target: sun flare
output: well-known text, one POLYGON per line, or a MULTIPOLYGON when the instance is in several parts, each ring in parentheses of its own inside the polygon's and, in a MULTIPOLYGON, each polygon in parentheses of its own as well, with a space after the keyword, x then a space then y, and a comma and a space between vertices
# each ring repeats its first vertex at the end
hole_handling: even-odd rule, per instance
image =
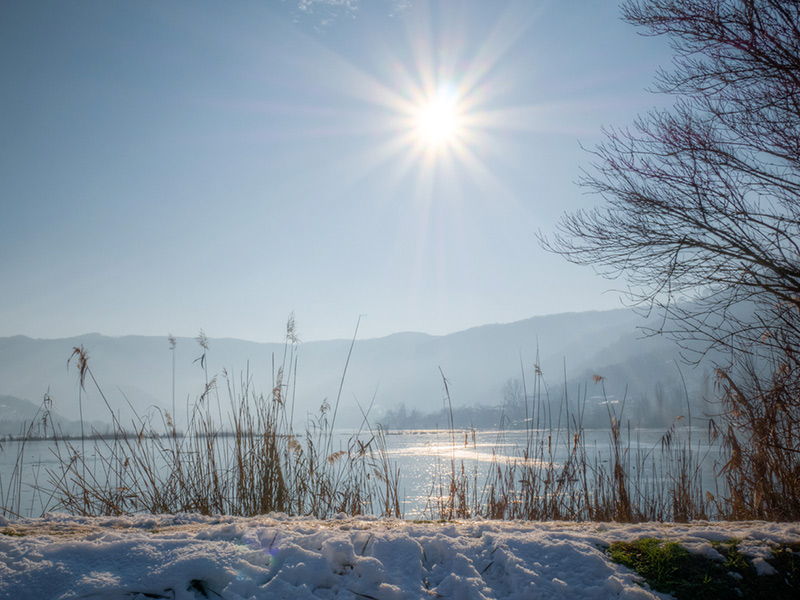
POLYGON ((462 126, 462 118, 457 97, 454 93, 443 90, 439 90, 434 96, 421 103, 415 117, 416 134, 421 142, 426 146, 436 149, 446 148, 460 137, 462 126))

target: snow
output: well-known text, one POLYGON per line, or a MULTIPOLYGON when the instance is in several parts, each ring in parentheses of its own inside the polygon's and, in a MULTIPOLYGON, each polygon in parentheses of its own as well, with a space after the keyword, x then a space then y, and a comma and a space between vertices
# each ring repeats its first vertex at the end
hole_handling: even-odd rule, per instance
POLYGON ((252 518, 189 515, 86 518, 52 514, 39 519, 1 520, 0 534, 0 598, 39 598, 101 600, 169 600, 276 598, 288 600, 398 600, 428 598, 453 598, 472 600, 583 598, 668 598, 650 590, 633 571, 611 562, 604 550, 611 542, 656 537, 680 542, 693 551, 713 558, 712 541, 738 539, 740 550, 758 560, 766 574, 771 567, 764 561, 771 544, 798 541, 800 524, 695 522, 689 524, 541 523, 470 520, 453 523, 419 523, 387 519, 343 517, 322 521, 275 514, 252 518))

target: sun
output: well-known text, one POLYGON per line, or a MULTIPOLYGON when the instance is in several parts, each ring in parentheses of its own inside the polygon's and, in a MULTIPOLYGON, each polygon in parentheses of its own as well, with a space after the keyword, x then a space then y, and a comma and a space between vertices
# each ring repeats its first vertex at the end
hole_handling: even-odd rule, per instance
POLYGON ((414 115, 415 133, 421 145, 434 150, 443 150, 455 143, 461 136, 463 132, 463 116, 459 103, 459 99, 456 93, 443 87, 419 103, 414 115))

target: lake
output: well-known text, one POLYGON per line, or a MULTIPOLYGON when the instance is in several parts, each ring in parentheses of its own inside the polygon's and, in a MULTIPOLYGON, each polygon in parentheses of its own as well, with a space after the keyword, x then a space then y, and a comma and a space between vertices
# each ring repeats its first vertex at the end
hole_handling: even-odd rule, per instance
MULTIPOLYGON (((400 472, 398 491, 402 513, 405 518, 421 518, 433 516, 426 508, 429 500, 437 498, 439 486, 450 474, 454 463, 460 472, 462 466, 471 486, 477 486, 479 496, 490 468, 516 460, 519 465, 523 460, 523 450, 527 445, 529 436, 535 436, 542 451, 534 456, 548 456, 555 463, 566 460, 568 453, 568 432, 485 431, 479 430, 461 431, 422 430, 418 431, 389 431, 385 437, 388 458, 395 463, 400 472)), ((4 441, 0 459, 0 504, 26 517, 36 517, 54 508, 54 500, 47 491, 49 487, 48 471, 56 472, 60 464, 51 441, 27 441, 21 454, 21 443, 4 441), (20 455, 23 477, 14 477, 20 455)), ((663 454, 661 441, 665 431, 653 429, 638 429, 622 432, 624 456, 631 477, 642 477, 656 483, 671 476, 663 464, 665 460, 674 461, 679 448, 690 440, 693 456, 705 459, 700 464, 703 489, 716 490, 714 459, 718 457, 717 448, 710 446, 702 428, 683 428, 679 443, 674 442, 671 453, 663 454)), ((609 429, 583 430, 585 449, 590 460, 606 466, 614 453, 609 429)), ((108 451, 102 442, 87 439, 86 448, 88 468, 101 463, 101 454, 108 451)), ((354 432, 344 431, 334 436, 331 448, 344 448, 354 432)), ((73 447, 80 449, 80 441, 72 441, 73 447)))

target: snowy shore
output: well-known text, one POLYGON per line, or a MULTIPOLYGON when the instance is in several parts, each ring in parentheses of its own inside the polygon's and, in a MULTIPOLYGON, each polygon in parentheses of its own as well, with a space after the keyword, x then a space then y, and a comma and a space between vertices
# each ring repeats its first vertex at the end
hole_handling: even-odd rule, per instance
POLYGON ((205 517, 194 515, 85 518, 56 514, 39 519, 0 520, 0 598, 120 600, 221 598, 232 600, 255 598, 300 599, 392 600, 430 598, 456 598, 465 600, 575 598, 669 598, 648 589, 634 572, 610 560, 603 550, 612 542, 654 537, 679 541, 692 552, 715 557, 711 542, 739 538, 741 550, 768 574, 771 567, 764 561, 772 544, 800 541, 800 523, 720 523, 698 522, 689 524, 539 523, 471 520, 455 523, 419 523, 397 520, 345 517, 324 521, 273 514, 257 518, 205 517))

